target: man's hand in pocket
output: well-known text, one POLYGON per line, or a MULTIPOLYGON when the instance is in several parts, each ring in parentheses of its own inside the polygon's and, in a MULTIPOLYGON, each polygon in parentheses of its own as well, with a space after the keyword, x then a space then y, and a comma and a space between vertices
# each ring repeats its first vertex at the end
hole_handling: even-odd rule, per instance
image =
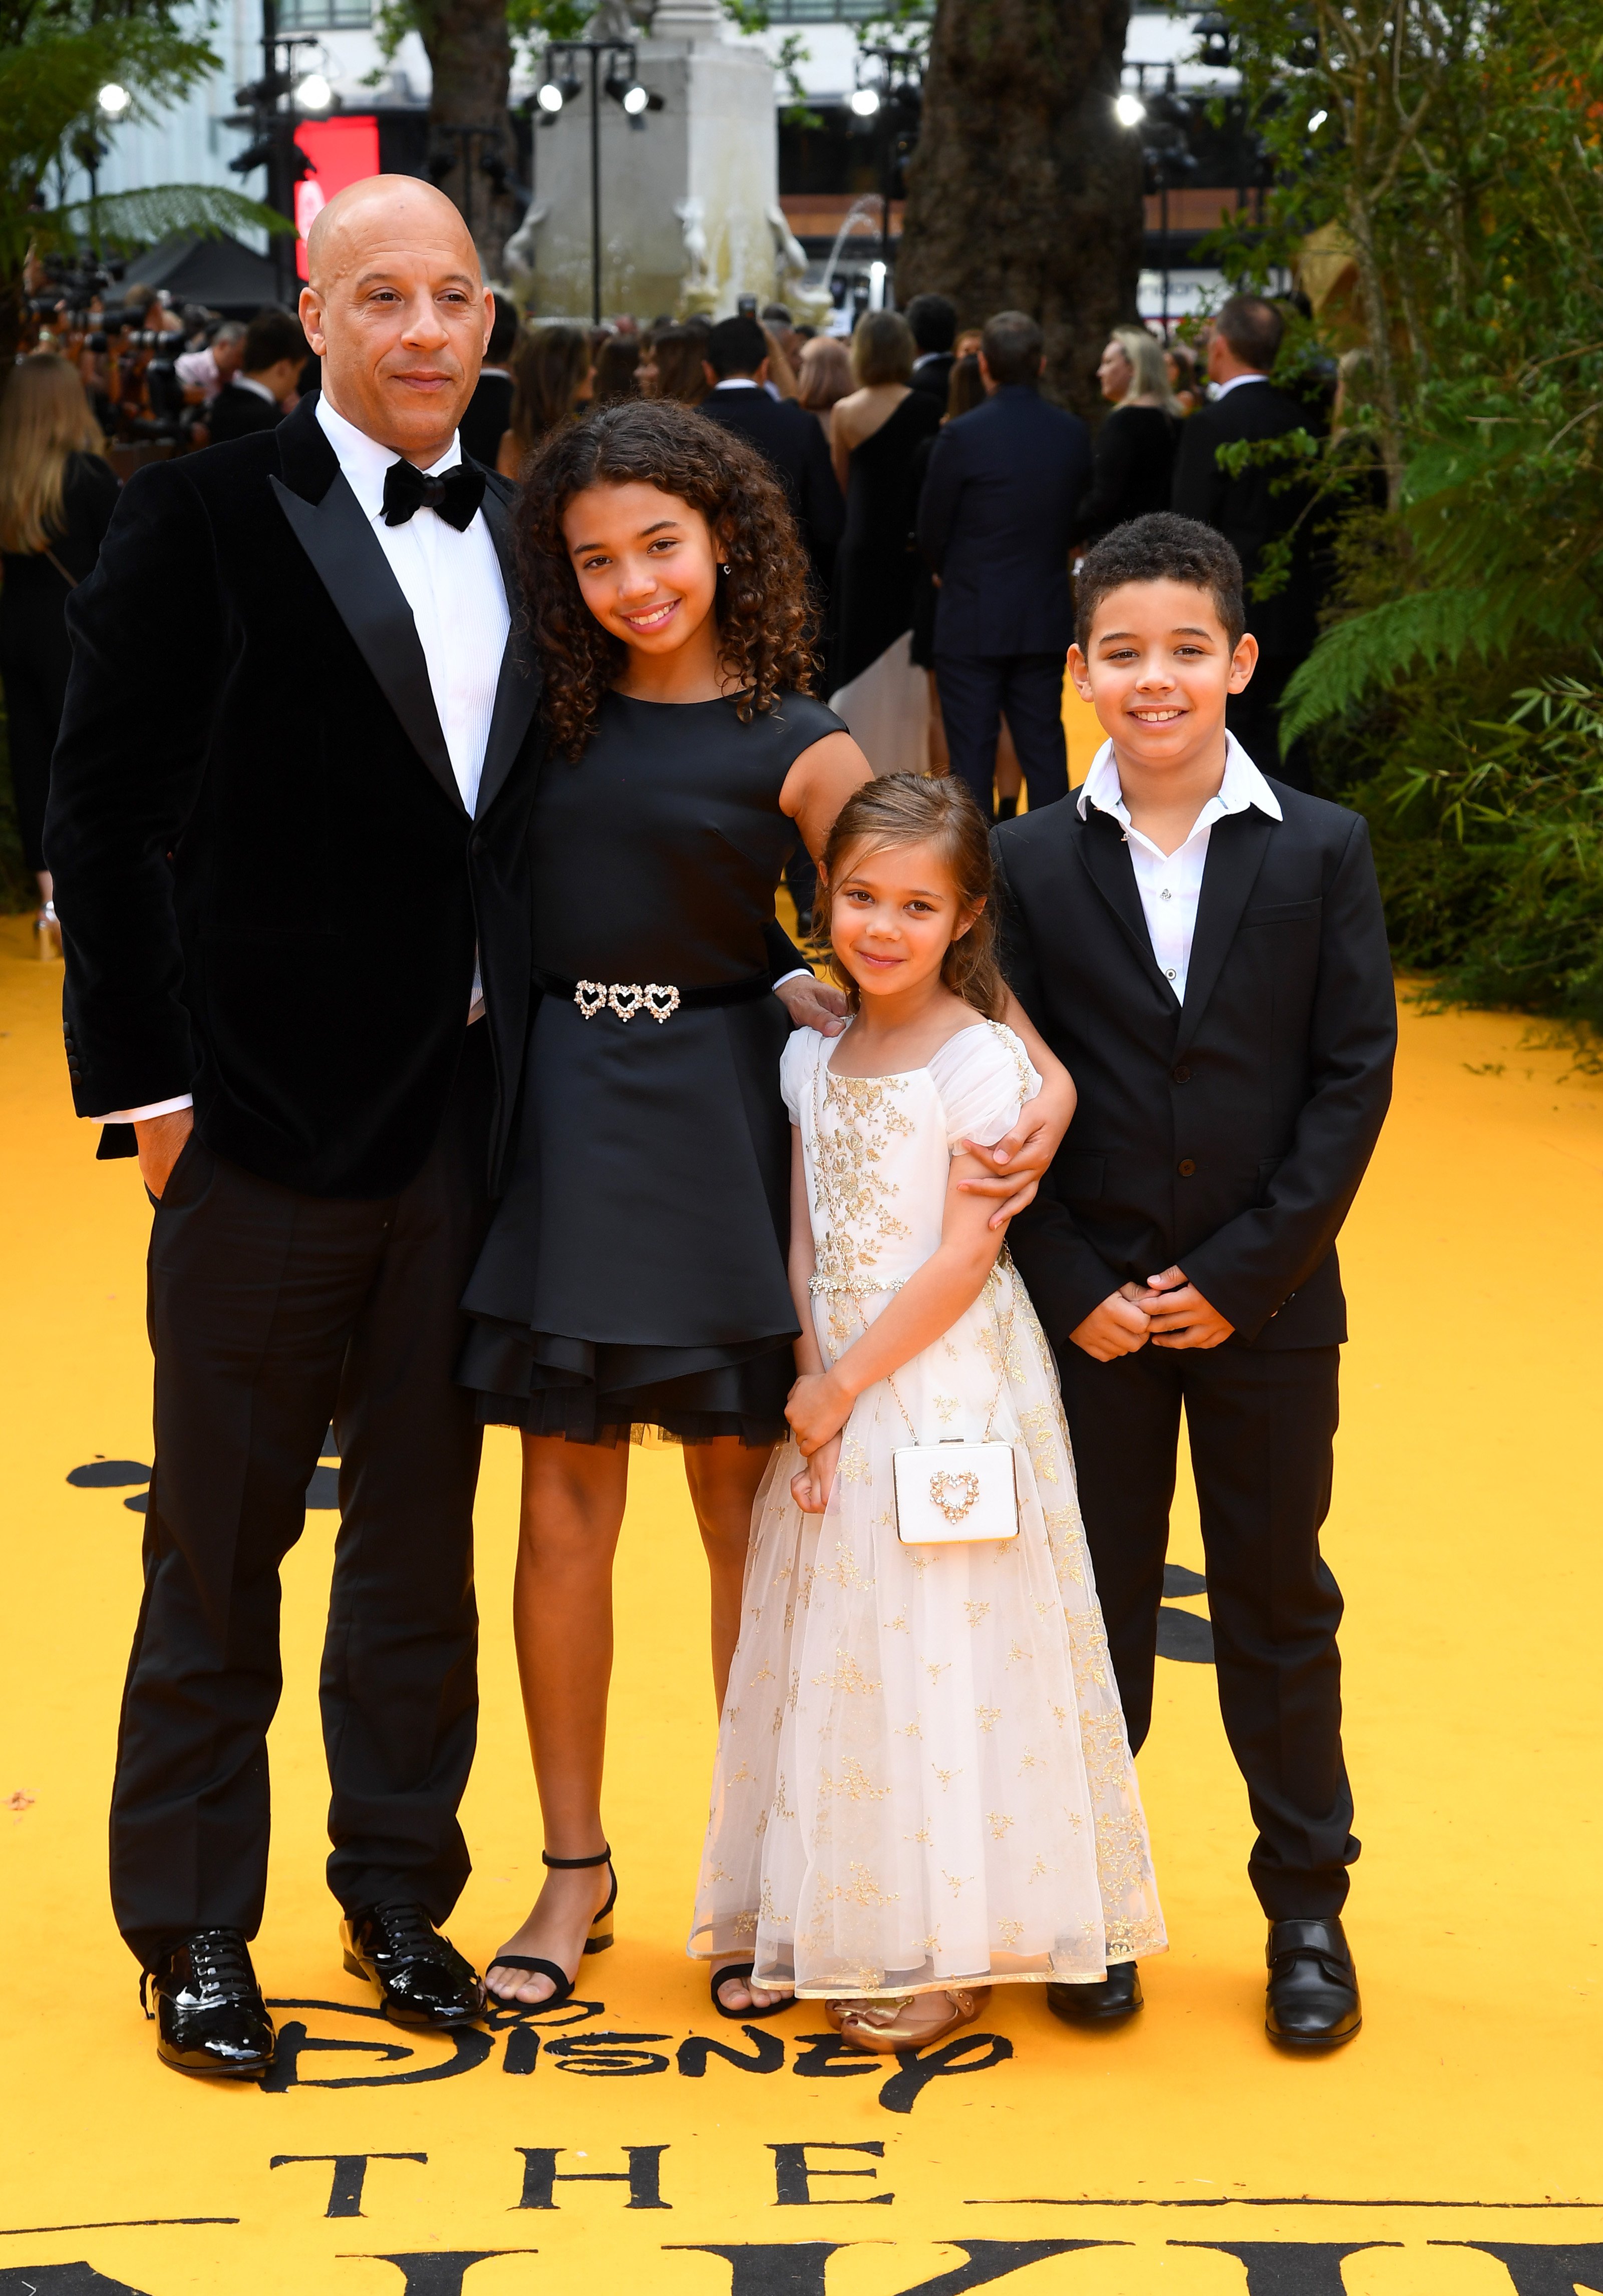
POLYGON ((144 1183, 153 1198, 161 1199, 173 1168, 193 1128, 193 1108, 187 1107, 136 1122, 135 1127, 139 1168, 144 1183))

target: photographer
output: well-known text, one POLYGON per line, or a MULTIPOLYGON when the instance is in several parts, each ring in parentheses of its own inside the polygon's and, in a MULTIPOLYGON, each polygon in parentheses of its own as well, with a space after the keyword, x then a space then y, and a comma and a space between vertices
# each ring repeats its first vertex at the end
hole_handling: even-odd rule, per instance
POLYGON ((258 313, 245 333, 240 373, 220 389, 209 409, 208 422, 211 444, 220 443, 276 427, 295 391, 308 351, 299 320, 283 310, 269 309, 258 313))
POLYGON ((248 330, 243 323, 236 320, 222 322, 206 346, 180 355, 175 362, 176 372, 189 404, 209 405, 241 370, 248 330))

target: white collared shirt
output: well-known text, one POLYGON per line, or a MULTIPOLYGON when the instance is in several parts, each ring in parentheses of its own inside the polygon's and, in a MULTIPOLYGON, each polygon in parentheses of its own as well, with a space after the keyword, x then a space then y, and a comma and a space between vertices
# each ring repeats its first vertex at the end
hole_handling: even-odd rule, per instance
POLYGON ((233 386, 257 397, 270 406, 277 406, 280 403, 267 386, 252 376, 237 372, 232 379, 233 386))
POLYGON ((1271 378, 1264 373, 1255 371, 1237 375, 1223 383, 1209 384, 1211 401, 1217 405, 1233 391, 1247 384, 1268 383, 1271 378))
POLYGON ((1154 956, 1180 1003, 1183 1001, 1211 828, 1215 822, 1255 806, 1278 823, 1283 811, 1270 785, 1234 735, 1227 733, 1225 766, 1219 791, 1203 805, 1186 840, 1169 856, 1133 826, 1124 800, 1111 740, 1100 748, 1078 793, 1077 805, 1083 820, 1092 805, 1118 822, 1125 832, 1154 956))
MULTIPOLYGON (((333 409, 324 393, 316 404, 316 418, 338 456, 345 477, 367 518, 412 611, 453 770, 468 815, 474 813, 500 669, 510 629, 510 609, 494 544, 482 510, 461 534, 429 509, 421 509, 405 524, 390 528, 381 519, 386 472, 401 457, 372 439, 333 409)), ((459 440, 425 474, 432 477, 459 466, 462 457, 459 440)))
MULTIPOLYGON (((413 617, 453 772, 468 814, 474 815, 499 676, 510 628, 510 610, 494 542, 481 510, 461 534, 429 509, 419 509, 405 524, 391 528, 382 521, 384 478, 389 466, 401 458, 343 418, 321 394, 315 412, 357 501, 367 516, 413 617)), ((110 1124, 144 1120, 192 1105, 192 1095, 186 1094, 157 1103, 102 1114, 87 1120, 110 1124)), ((426 476, 457 467, 462 457, 455 438, 426 476)), ((476 964, 468 1018, 475 1021, 483 1012, 482 989, 476 964)), ((271 400, 266 388, 241 375, 235 381, 271 400)))

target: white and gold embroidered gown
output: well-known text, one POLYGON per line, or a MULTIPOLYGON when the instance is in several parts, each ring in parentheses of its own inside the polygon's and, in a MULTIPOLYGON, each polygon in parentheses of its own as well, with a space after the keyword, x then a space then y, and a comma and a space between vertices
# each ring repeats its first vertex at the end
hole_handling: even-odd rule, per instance
MULTIPOLYGON (((854 1405, 827 1513, 803 1514, 788 1488, 802 1461, 793 1442, 780 1447, 757 1501, 740 1635, 724 1704, 690 1953, 716 1961, 753 1959, 757 1985, 816 1996, 895 1993, 1012 1980, 1099 1981, 1108 1964, 1161 1950, 1165 1942, 1141 1803, 1087 1554, 1054 1370, 1029 1299, 1004 1254, 978 1300, 943 1338, 854 1405), (903 1547, 896 1536, 891 1453, 916 1439, 993 1437, 1015 1446, 1020 1534, 1007 1543, 903 1547)), ((814 1320, 825 1360, 836 1360, 939 1244, 951 1155, 964 1136, 989 1144, 1003 1136, 1040 1083, 1011 1031, 983 1021, 950 1038, 926 1069, 868 1080, 830 1074, 832 1042, 805 1028, 788 1041, 781 1088, 802 1137, 815 1241, 814 1320)))

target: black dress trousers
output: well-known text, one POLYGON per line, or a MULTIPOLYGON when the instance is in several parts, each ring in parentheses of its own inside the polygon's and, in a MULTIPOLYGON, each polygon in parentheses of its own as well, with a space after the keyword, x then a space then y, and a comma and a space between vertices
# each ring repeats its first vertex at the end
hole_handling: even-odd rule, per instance
POLYGON ((1002 718, 1005 713, 1023 775, 1032 813, 1067 795, 1067 745, 1061 714, 1065 657, 1060 653, 997 656, 952 655, 936 650, 935 668, 953 774, 967 782, 987 823, 993 818, 995 757, 1002 718))
POLYGON ((329 1886, 345 1908, 412 1900, 443 1922, 470 1870, 456 1813, 475 1750, 477 1624, 472 1564, 472 1509, 482 1439, 471 1400, 451 1376, 463 1327, 457 1306, 488 1225, 486 1160, 494 1078, 487 1028, 470 1028, 440 1130, 422 1169, 398 1194, 375 1201, 311 1197, 217 1157, 192 1133, 155 1212, 149 1262, 149 1321, 155 1357, 155 1464, 145 1529, 143 1596, 125 1690, 111 1816, 111 1888, 119 1930, 147 1966, 163 1945, 205 1926, 258 1929, 266 1881, 270 1801, 266 1735, 281 1693, 279 1564, 303 1530, 305 1494, 331 1419, 341 1456, 340 1512, 320 1692, 331 1791, 329 1886))
POLYGON ((1359 1845, 1352 1834, 1353 1802, 1341 1746, 1340 1664, 1336 1639, 1343 1600, 1318 1543, 1331 1496, 1333 1441, 1337 1418, 1338 1348, 1159 1350, 1150 1345, 1104 1365, 1071 1343, 1061 1349, 1060 1372, 1086 1533, 1133 1750, 1142 1745, 1151 1721, 1158 1614, 1183 1404, 1198 1497, 1222 1716, 1258 1830, 1247 1872, 1269 1919, 1332 1917, 1343 1907, 1359 1845))

